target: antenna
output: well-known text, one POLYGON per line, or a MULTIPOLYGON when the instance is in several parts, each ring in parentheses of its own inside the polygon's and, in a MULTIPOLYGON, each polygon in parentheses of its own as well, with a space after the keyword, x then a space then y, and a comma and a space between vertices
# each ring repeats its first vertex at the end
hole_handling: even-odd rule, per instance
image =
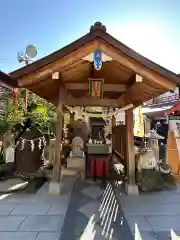
MULTIPOLYGON (((24 52, 18 52, 17 55, 17 59, 19 63, 25 63, 25 65, 27 65, 32 62, 32 59, 30 58, 33 58, 37 56, 37 51, 36 47, 32 45, 28 45, 26 48, 26 51, 24 52)), ((29 90, 25 89, 25 103, 26 109, 27 111, 28 101, 28 91, 29 90)))
POLYGON ((19 51, 17 54, 17 59, 19 63, 22 63, 23 61, 23 57, 20 53, 19 51))
POLYGON ((37 50, 35 46, 33 45, 29 45, 26 47, 26 51, 24 52, 18 52, 17 55, 17 59, 19 63, 23 63, 23 61, 26 65, 30 63, 31 61, 32 63, 32 59, 30 58, 33 58, 37 56, 37 50))

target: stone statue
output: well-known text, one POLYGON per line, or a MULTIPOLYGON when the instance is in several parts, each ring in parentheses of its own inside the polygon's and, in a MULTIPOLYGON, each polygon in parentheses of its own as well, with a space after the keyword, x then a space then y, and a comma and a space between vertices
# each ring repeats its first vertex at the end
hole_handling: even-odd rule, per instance
POLYGON ((14 163, 15 157, 14 142, 14 136, 12 134, 8 134, 4 136, 3 142, 3 146, 5 154, 5 163, 14 163))
POLYGON ((171 188, 175 186, 175 182, 171 174, 171 170, 168 164, 163 163, 157 160, 155 156, 154 151, 150 148, 138 149, 135 145, 134 149, 136 162, 136 178, 137 184, 142 191, 146 191, 161 190, 165 188, 171 188))
POLYGON ((148 148, 144 149, 139 152, 139 156, 137 157, 139 157, 138 161, 137 166, 138 171, 142 171, 142 169, 157 169, 157 162, 153 152, 152 149, 148 148))

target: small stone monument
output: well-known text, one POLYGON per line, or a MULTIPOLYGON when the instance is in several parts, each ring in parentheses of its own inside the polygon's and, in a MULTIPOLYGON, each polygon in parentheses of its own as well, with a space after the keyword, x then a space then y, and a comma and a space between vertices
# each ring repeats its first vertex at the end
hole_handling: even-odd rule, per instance
POLYGON ((5 163, 0 165, 0 176, 9 175, 10 175, 14 172, 15 166, 15 158, 14 141, 14 136, 12 134, 8 134, 3 137, 3 142, 4 156, 5 163))
POLYGON ((83 147, 84 143, 82 138, 80 137, 74 137, 72 141, 72 156, 77 157, 83 157, 84 155, 83 151, 83 147))
POLYGON ((14 163, 15 156, 13 155, 15 155, 14 144, 14 136, 11 134, 7 134, 5 137, 4 135, 3 144, 5 155, 5 163, 14 163))

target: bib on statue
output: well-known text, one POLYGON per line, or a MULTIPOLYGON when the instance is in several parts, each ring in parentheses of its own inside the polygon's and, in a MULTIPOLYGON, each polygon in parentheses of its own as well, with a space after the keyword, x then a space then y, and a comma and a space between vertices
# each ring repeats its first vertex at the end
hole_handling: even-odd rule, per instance
POLYGON ((83 157, 83 147, 84 143, 82 138, 80 137, 74 137, 72 141, 72 156, 81 157, 83 157))

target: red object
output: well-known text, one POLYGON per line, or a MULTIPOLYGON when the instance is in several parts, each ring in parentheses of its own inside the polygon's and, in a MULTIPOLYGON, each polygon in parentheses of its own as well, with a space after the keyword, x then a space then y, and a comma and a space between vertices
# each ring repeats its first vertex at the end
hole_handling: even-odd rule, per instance
POLYGON ((27 89, 25 89, 25 100, 24 98, 25 103, 25 107, 27 110, 28 102, 28 96, 29 94, 27 89))
POLYGON ((90 176, 93 177, 94 177, 95 174, 97 178, 98 177, 103 177, 103 165, 105 161, 105 177, 108 177, 109 175, 109 159, 108 155, 107 157, 101 157, 103 156, 99 157, 93 156, 92 157, 91 156, 89 160, 90 162, 90 176), (96 172, 94 172, 95 164, 96 162, 96 172))
POLYGON ((165 115, 168 115, 174 113, 176 111, 180 111, 180 103, 178 103, 174 105, 171 109, 167 110, 165 115))
POLYGON ((14 88, 13 91, 13 103, 15 107, 17 102, 18 88, 14 88))

